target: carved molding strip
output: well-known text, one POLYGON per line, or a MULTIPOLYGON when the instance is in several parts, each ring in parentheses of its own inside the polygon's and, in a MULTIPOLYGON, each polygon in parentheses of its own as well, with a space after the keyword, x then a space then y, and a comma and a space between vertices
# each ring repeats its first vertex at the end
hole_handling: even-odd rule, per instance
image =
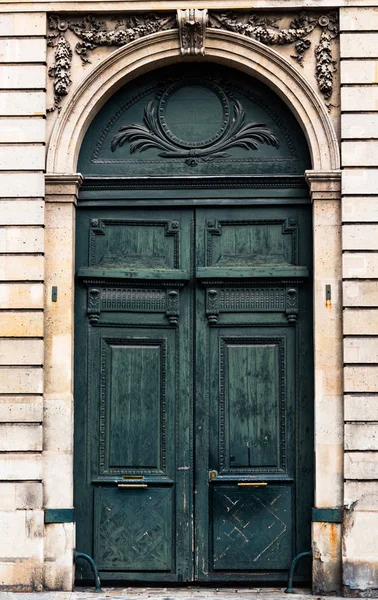
POLYGON ((178 9, 177 14, 177 19, 179 30, 181 55, 205 55, 205 35, 208 18, 208 14, 207 9, 190 9, 184 10, 178 9))
POLYGON ((310 37, 316 30, 321 33, 314 49, 315 63, 315 75, 319 89, 326 101, 330 100, 333 92, 333 75, 336 70, 336 64, 332 54, 332 42, 338 35, 338 17, 336 11, 321 15, 303 11, 290 22, 289 27, 280 27, 279 22, 285 15, 266 17, 255 13, 245 12, 210 12, 205 9, 177 10, 177 17, 174 13, 118 15, 115 26, 110 24, 111 16, 103 21, 92 15, 87 15, 78 19, 51 15, 49 19, 49 34, 47 38, 47 45, 55 48, 54 62, 49 71, 49 76, 54 79, 54 105, 49 112, 60 108, 62 100, 68 93, 71 82, 72 49, 66 34, 68 30, 79 40, 74 47, 75 53, 80 57, 83 64, 90 62, 90 53, 97 48, 105 46, 115 48, 127 45, 135 40, 157 32, 179 28, 181 54, 185 55, 205 55, 205 27, 231 31, 258 41, 268 46, 279 47, 285 45, 293 45, 295 53, 291 56, 302 67, 305 56, 312 44, 310 37))

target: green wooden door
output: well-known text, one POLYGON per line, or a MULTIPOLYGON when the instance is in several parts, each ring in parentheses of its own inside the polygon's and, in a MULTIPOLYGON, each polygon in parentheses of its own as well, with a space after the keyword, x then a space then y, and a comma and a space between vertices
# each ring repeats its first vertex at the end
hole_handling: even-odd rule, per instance
MULTIPOLYGON (((88 208, 78 211, 77 263, 75 425, 75 502, 77 518, 77 549, 93 555, 105 580, 170 582, 191 581, 283 581, 294 555, 310 548, 310 517, 312 501, 312 385, 311 288, 309 280, 311 261, 311 235, 308 207, 297 205, 268 207, 147 209, 88 208)), ((78 580, 88 577, 86 566, 78 565, 78 580)))

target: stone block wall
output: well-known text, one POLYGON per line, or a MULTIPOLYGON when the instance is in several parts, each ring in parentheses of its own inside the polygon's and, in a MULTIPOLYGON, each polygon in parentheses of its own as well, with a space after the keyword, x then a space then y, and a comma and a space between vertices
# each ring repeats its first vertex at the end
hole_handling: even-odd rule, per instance
POLYGON ((376 533, 378 526, 378 310, 378 71, 378 8, 342 8, 340 12, 341 95, 342 177, 342 214, 344 337, 344 428, 345 459, 343 571, 345 595, 374 595, 378 587, 378 545, 376 533))
POLYGON ((0 309, 0 586, 22 589, 42 590, 44 531, 42 478, 43 420, 44 304, 44 200, 46 73, 46 18, 44 13, 8 13, 0 16, 0 309))

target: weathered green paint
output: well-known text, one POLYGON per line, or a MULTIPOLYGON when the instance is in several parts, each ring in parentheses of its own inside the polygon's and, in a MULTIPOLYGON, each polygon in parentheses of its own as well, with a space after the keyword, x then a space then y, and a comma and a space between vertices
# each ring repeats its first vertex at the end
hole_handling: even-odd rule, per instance
POLYGON ((343 519, 343 510, 340 508, 312 508, 312 522, 338 523, 342 523, 343 519))
POLYGON ((70 523, 75 522, 75 510, 72 508, 62 509, 64 508, 59 508, 55 509, 51 508, 44 508, 44 520, 45 524, 58 523, 70 523))
MULTIPOLYGON (((244 107, 246 121, 265 123, 279 140, 279 146, 262 142, 256 150, 230 146, 228 157, 218 157, 215 139, 202 146, 203 126, 200 116, 182 119, 181 112, 195 100, 211 116, 214 96, 208 68, 203 70, 203 91, 196 66, 196 80, 177 85, 178 70, 164 70, 131 84, 110 100, 93 122, 84 141, 79 168, 85 175, 101 175, 102 179, 89 178, 78 207, 77 230, 77 286, 75 315, 75 506, 77 513, 77 549, 94 557, 104 580, 167 582, 194 581, 207 582, 284 581, 293 557, 310 546, 313 462, 313 413, 311 257, 311 216, 301 177, 290 190, 284 173, 302 174, 308 163, 302 135, 289 111, 264 86, 224 69, 221 74, 244 107), (175 133, 171 150, 175 156, 158 157, 159 147, 129 155, 128 140, 113 152, 106 145, 127 118, 128 125, 140 122, 140 111, 170 72, 178 91, 166 117, 175 133), (203 147, 195 165, 187 164, 186 145, 176 141, 184 138, 203 147), (244 173, 247 164, 249 172, 261 172, 265 177, 228 179, 225 173, 244 173), (140 176, 149 171, 155 176, 150 182, 140 176), (122 119, 111 120, 119 108, 122 119), (115 152, 122 152, 115 163, 115 152)), ((206 136, 216 136, 217 113, 207 124, 206 136)), ((85 563, 77 566, 78 579, 90 578, 85 563)), ((302 569, 298 579, 309 577, 302 569)), ((188 78, 195 77, 188 66, 188 78)))

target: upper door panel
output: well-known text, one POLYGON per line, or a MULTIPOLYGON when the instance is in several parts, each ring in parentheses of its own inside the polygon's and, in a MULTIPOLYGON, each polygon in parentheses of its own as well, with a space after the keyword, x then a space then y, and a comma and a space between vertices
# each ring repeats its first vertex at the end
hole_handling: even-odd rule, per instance
POLYGON ((93 120, 84 139, 79 159, 78 170, 86 175, 105 176, 147 176, 246 175, 302 175, 305 169, 312 167, 303 132, 285 104, 266 86, 234 70, 209 64, 200 66, 188 63, 157 70, 130 82, 113 96, 93 120))

